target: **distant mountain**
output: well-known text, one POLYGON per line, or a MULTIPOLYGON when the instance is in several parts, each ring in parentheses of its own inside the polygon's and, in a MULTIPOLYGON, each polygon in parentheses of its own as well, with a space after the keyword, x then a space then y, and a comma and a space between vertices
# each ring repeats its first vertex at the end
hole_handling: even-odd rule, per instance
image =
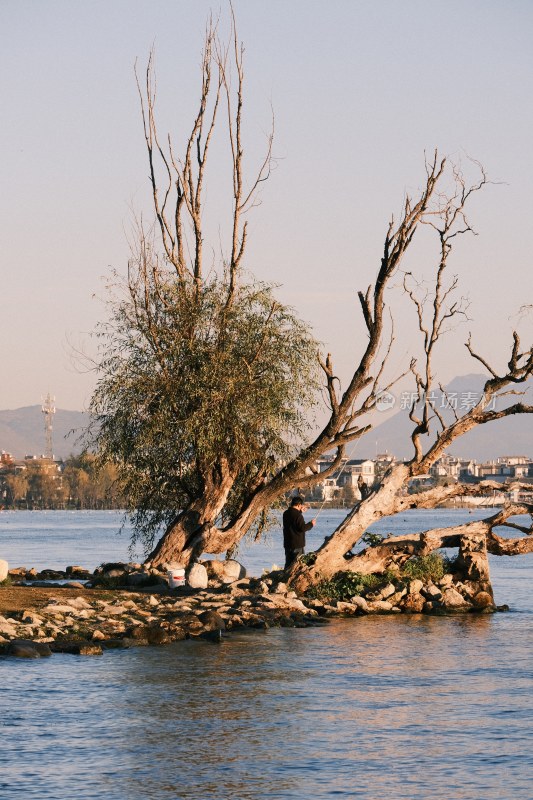
MULTIPOLYGON (((452 455, 484 461, 507 455, 525 455, 533 458, 533 415, 516 415, 475 429, 456 441, 448 451, 452 455)), ((39 455, 45 452, 45 437, 44 420, 40 404, 17 409, 0 411, 0 449, 11 453, 18 459, 28 454, 39 455)), ((375 427, 357 443, 353 457, 362 458, 373 458, 379 452, 388 451, 398 458, 411 457, 413 449, 409 439, 413 425, 409 419, 407 410, 400 408, 397 412, 375 427)), ((63 458, 82 449, 77 439, 89 423, 89 415, 83 412, 58 409, 53 419, 53 442, 54 456, 63 458)), ((461 416, 465 411, 464 405, 479 398, 485 379, 483 375, 471 374, 455 378, 445 389, 450 400, 457 402, 457 413, 461 416)), ((437 390, 435 403, 447 421, 452 421, 452 412, 441 407, 447 402, 437 390)), ((533 403, 533 392, 530 388, 525 402, 533 403)), ((402 405, 402 393, 396 399, 395 409, 402 405)), ((506 398, 507 403, 515 402, 516 398, 506 398)), ((421 437, 429 444, 430 437, 421 437)))
MULTIPOLYGON (((36 405, 12 410, 0 410, 0 449, 12 453, 15 458, 19 459, 27 455, 42 455, 45 451, 45 436, 44 417, 40 405, 36 405)), ((80 452, 81 446, 77 440, 82 432, 88 424, 89 416, 83 412, 58 409, 53 418, 53 430, 52 435, 54 455, 57 458, 66 458, 71 454, 80 452)))
MULTIPOLYGON (((447 452, 452 455, 484 461, 507 455, 525 455, 533 458, 533 415, 515 415, 486 425, 479 426, 456 441, 447 452)), ((410 457, 414 451, 409 438, 414 425, 409 419, 408 410, 400 408, 398 412, 376 427, 360 440, 356 448, 357 458, 374 458, 377 450, 381 453, 387 451, 399 458, 410 457)), ((455 378, 445 389, 451 403, 456 401, 458 416, 464 414, 469 403, 479 399, 486 378, 478 373, 455 378)), ((436 390, 436 406, 443 414, 446 422, 452 422, 453 412, 444 408, 446 401, 441 392, 436 390)), ((509 397, 496 406, 496 410, 517 401, 517 397, 509 397)), ((531 387, 524 401, 532 403, 531 387)), ((422 443, 429 443, 433 437, 422 437, 422 443)), ((401 392, 396 401, 396 409, 402 402, 401 392)))

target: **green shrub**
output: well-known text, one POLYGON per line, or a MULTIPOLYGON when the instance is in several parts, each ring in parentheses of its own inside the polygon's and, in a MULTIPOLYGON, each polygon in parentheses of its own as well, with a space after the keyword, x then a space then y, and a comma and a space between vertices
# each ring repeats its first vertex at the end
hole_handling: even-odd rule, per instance
POLYGON ((0 587, 7 587, 12 585, 12 580, 11 576, 8 575, 3 581, 0 581, 0 587))
POLYGON ((398 574, 388 570, 383 573, 363 575, 359 573, 348 571, 340 571, 331 578, 322 580, 308 589, 306 593, 308 597, 321 600, 338 600, 343 601, 348 600, 355 595, 360 595, 370 591, 374 591, 398 578, 398 574))
POLYGON ((425 556, 418 556, 410 558, 403 566, 402 571, 402 576, 408 579, 419 579, 426 582, 430 580, 434 582, 439 580, 447 573, 453 570, 453 562, 441 553, 436 552, 425 556))

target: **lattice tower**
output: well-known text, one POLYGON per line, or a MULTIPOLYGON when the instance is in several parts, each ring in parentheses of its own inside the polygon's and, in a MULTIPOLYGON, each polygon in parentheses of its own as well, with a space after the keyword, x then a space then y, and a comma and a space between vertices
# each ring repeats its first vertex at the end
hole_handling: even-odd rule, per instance
POLYGON ((46 397, 42 402, 42 412, 44 416, 45 436, 45 457, 53 460, 53 442, 52 438, 53 424, 53 416, 56 412, 55 402, 55 398, 48 393, 46 397))

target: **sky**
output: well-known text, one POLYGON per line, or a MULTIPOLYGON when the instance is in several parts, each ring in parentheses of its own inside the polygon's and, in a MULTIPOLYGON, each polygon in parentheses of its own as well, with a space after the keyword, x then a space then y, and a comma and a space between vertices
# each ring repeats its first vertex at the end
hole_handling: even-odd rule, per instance
MULTIPOLYGON (((530 155, 533 120, 533 3, 526 0, 291 0, 233 0, 239 35, 245 45, 245 151, 251 173, 262 156, 273 108, 275 116, 275 168, 249 218, 250 240, 245 267, 259 278, 279 285, 278 295, 312 325, 344 381, 365 340, 356 294, 374 279, 390 215, 398 214, 406 193, 416 194, 424 180, 424 154, 437 150, 474 172, 469 157, 481 162, 493 182, 472 200, 469 218, 478 235, 458 241, 450 269, 459 275, 461 294, 470 297, 469 321, 446 339, 439 351, 439 376, 445 383, 457 375, 481 371, 467 356, 464 343, 470 329, 476 345, 499 368, 505 366, 511 329, 519 325, 525 340, 531 338, 532 316, 516 314, 521 305, 533 302, 533 284, 529 240, 533 210, 533 160, 530 155)), ((2 282, 0 409, 37 404, 50 391, 60 409, 86 409, 97 375, 83 368, 76 351, 95 352, 91 333, 106 316, 105 281, 111 270, 125 271, 133 215, 150 211, 150 185, 133 69, 136 59, 142 69, 151 47, 155 46, 160 129, 181 143, 197 108, 200 56, 206 19, 211 10, 221 16, 221 30, 227 30, 229 5, 193 0, 0 0, 0 93, 3 114, 0 129, 0 258, 2 282)), ((396 314, 397 343, 390 370, 400 372, 418 346, 412 312, 398 295, 396 314)), ((224 214, 222 163, 208 177, 207 201, 212 198, 211 213, 224 214)), ((426 273, 429 255, 423 248, 406 267, 426 273)), ((220 242, 210 242, 216 258, 220 242)))

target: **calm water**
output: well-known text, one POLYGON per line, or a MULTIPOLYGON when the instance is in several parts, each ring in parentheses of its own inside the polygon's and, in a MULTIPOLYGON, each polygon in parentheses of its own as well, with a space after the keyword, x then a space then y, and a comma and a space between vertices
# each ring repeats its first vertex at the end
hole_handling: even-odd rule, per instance
MULTIPOLYGON (((166 647, 107 652, 100 659, 59 655, 31 662, 0 660, 2 711, 0 718, 0 798, 107 800, 170 800, 314 798, 363 798, 367 800, 529 800, 532 796, 532 640, 533 604, 530 593, 533 564, 530 557, 492 560, 493 578, 498 601, 510 603, 510 614, 437 618, 400 616, 335 621, 325 628, 272 630, 230 635, 218 646, 190 641, 166 647)), ((97 512, 77 514, 0 514, 0 555, 14 564, 60 567, 72 562, 93 566, 103 560, 127 558, 127 540, 115 537, 118 516, 97 512)), ((424 528, 464 518, 464 512, 411 512, 394 521, 394 530, 424 528)), ((282 558, 277 537, 269 544, 243 550, 242 558, 255 573, 282 558)), ((318 542, 343 515, 339 512, 326 512, 313 538, 318 542)))

